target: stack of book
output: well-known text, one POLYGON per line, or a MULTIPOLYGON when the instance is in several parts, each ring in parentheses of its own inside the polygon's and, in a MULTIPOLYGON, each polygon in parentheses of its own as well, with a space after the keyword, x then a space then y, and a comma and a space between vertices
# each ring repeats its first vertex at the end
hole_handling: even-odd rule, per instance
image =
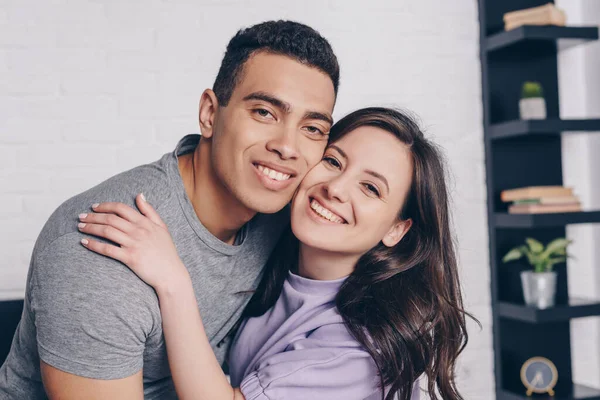
POLYGON ((524 25, 551 25, 564 26, 566 22, 566 17, 565 12, 555 7, 554 3, 549 3, 545 5, 511 12, 504 14, 503 18, 505 25, 505 30, 508 31, 524 25))
POLYGON ((512 214, 560 213, 571 212, 577 212, 582 210, 580 201, 573 193, 573 189, 561 186, 538 186, 534 187, 527 187, 501 191, 501 200, 504 202, 510 202, 508 212, 512 214))

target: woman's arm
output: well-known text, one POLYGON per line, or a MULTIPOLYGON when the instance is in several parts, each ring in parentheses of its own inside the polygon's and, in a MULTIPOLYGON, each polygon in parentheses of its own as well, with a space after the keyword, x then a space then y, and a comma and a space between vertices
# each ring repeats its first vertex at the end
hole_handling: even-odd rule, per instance
POLYGON ((187 276, 180 282, 170 287, 161 288, 158 293, 169 362, 177 393, 180 399, 212 399, 243 400, 244 396, 238 389, 234 389, 227 380, 213 352, 202 323, 190 278, 187 276))
POLYGON ((158 295, 170 368, 178 397, 183 400, 245 400, 241 391, 232 387, 227 380, 213 352, 203 326, 190 276, 178 255, 167 228, 154 209, 147 203, 142 195, 138 195, 136 203, 142 214, 126 205, 118 203, 103 203, 93 207, 95 213, 79 216, 82 222, 79 226, 80 231, 109 240, 120 245, 118 246, 89 239, 82 240, 82 244, 91 251, 113 258, 125 264, 143 280, 154 288, 158 295))

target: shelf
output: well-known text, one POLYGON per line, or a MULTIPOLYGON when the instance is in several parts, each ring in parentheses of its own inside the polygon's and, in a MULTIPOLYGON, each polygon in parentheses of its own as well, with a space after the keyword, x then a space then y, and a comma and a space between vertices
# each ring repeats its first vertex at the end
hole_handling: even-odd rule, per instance
POLYGON ((560 39, 574 41, 581 41, 594 40, 598 39, 598 27, 571 27, 549 26, 523 26, 509 31, 504 31, 490 36, 485 39, 485 50, 489 52, 510 46, 524 41, 535 40, 556 40, 560 39))
POLYGON ((505 302, 498 303, 498 310, 500 317, 526 322, 535 323, 541 323, 561 321, 566 321, 574 318, 578 318, 594 316, 600 316, 600 300, 594 300, 575 298, 569 299, 569 305, 558 305, 552 308, 542 310, 522 304, 518 304, 505 302))
MULTIPOLYGON (((574 384, 573 393, 567 397, 561 396, 556 396, 551 399, 553 400, 600 400, 600 390, 592 388, 582 385, 574 384)), ((535 395, 532 397, 527 397, 525 393, 525 388, 523 388, 523 392, 519 393, 506 390, 501 391, 498 400, 524 400, 547 399, 550 397, 544 396, 535 395)))
POLYGON ((565 226, 571 224, 594 223, 600 223, 600 211, 586 211, 582 212, 559 213, 547 214, 521 214, 495 213, 494 218, 496 228, 531 228, 555 226, 565 226))
POLYGON ((521 136, 543 134, 559 134, 562 132, 600 132, 600 119, 569 119, 565 120, 557 119, 531 120, 517 120, 491 125, 489 128, 489 138, 493 139, 501 139, 521 136))

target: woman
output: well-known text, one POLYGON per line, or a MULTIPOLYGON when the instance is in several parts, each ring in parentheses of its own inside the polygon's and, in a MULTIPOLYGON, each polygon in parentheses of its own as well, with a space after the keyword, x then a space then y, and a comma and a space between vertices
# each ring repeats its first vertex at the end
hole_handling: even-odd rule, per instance
POLYGON ((445 174, 440 154, 409 116, 391 109, 367 108, 352 113, 338 122, 331 130, 331 141, 321 162, 306 175, 292 200, 291 232, 283 236, 267 267, 258 289, 247 308, 246 317, 230 349, 231 385, 221 370, 206 337, 187 270, 180 260, 164 223, 141 194, 136 200, 141 213, 123 205, 99 204, 85 219, 82 232, 106 238, 120 245, 116 246, 86 239, 81 242, 88 249, 121 261, 156 290, 159 299, 170 366, 178 396, 182 399, 336 399, 391 398, 410 399, 414 383, 422 373, 427 377, 429 395, 434 399, 461 399, 454 380, 455 361, 468 340, 458 276, 455 252, 450 232, 445 174), (112 224, 116 233, 103 234, 104 213, 118 213, 121 217, 112 224))

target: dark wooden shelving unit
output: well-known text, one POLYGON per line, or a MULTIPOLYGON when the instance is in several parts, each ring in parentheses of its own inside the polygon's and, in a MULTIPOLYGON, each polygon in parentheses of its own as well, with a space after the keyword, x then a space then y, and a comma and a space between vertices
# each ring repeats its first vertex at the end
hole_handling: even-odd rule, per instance
MULTIPOLYGON (((566 395, 560 396, 556 396, 551 400, 600 400, 600 390, 588 387, 584 385, 574 384, 571 392, 566 395)), ((527 397, 525 393, 506 391, 502 391, 498 399, 501 400, 526 400, 545 399, 549 399, 542 397, 527 397)))
POLYGON ((549 227, 564 226, 572 224, 593 223, 600 223, 600 211, 584 211, 580 212, 561 213, 551 214, 522 214, 494 213, 495 226, 498 228, 536 228, 549 227))
MULTIPOLYGON (((508 250, 523 243, 526 237, 533 237, 545 243, 557 237, 565 236, 568 224, 600 223, 600 211, 587 211, 571 213, 518 215, 507 213, 507 205, 500 200, 500 194, 503 190, 527 186, 562 185, 561 134, 571 132, 600 132, 600 119, 560 119, 559 108, 557 52, 564 47, 598 39, 598 27, 525 26, 505 32, 502 16, 508 12, 546 4, 549 0, 479 0, 481 70, 484 120, 491 290, 496 399, 515 400, 528 399, 520 379, 520 368, 526 360, 535 356, 547 357, 557 366, 559 376, 554 400, 600 400, 600 390, 572 383, 570 332, 570 319, 600 316, 600 300, 569 299, 566 264, 556 265, 557 277, 556 306, 545 311, 524 306, 519 272, 531 268, 526 262, 503 264, 501 260, 508 250), (518 107, 523 82, 532 80, 542 83, 548 119, 531 121, 520 121, 518 107)), ((533 399, 547 397, 534 395, 533 399)))
POLYGON ((572 41, 576 44, 581 41, 598 40, 598 27, 570 27, 548 26, 523 26, 509 31, 503 31, 486 37, 483 42, 485 50, 489 52, 518 44, 525 41, 545 41, 568 40, 572 41))
POLYGON ((566 321, 576 318, 581 318, 600 315, 600 300, 593 300, 577 298, 570 298, 567 305, 560 305, 552 308, 541 310, 533 307, 529 307, 521 303, 520 304, 505 302, 498 302, 498 310, 499 316, 504 318, 526 322, 535 323, 540 323, 566 321))
POLYGON ((563 133, 576 132, 600 132, 600 119, 575 119, 565 120, 554 118, 543 120, 517 120, 491 125, 489 131, 489 138, 493 140, 497 140, 509 138, 521 137, 529 135, 559 135, 563 133))

